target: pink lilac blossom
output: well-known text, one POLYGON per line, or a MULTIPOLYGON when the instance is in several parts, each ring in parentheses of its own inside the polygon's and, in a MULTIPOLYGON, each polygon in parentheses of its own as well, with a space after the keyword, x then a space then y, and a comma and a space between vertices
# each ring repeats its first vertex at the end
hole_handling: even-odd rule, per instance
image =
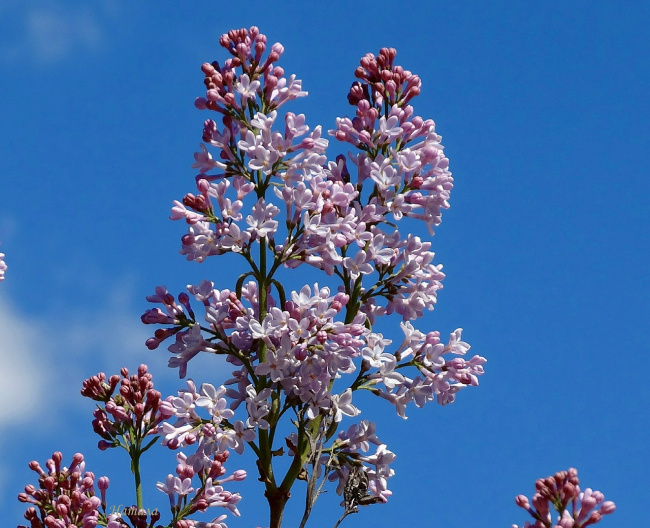
MULTIPOLYGON (((275 64, 285 49, 277 43, 267 49, 267 38, 256 27, 231 31, 219 40, 231 58, 202 66, 206 94, 194 102, 199 109, 216 112, 222 124, 208 118, 204 123, 200 151, 193 156, 198 192, 173 203, 171 219, 186 221, 188 230, 181 240, 181 254, 200 263, 213 256, 229 253, 246 262, 247 271, 241 275, 234 290, 218 290, 207 280, 174 297, 162 286, 148 300, 159 305, 142 315, 143 323, 163 325, 146 344, 152 350, 172 336, 170 367, 178 367, 181 379, 186 376, 188 364, 199 352, 222 355, 236 368, 221 387, 204 384, 199 392, 192 382, 162 405, 175 420, 162 422, 163 443, 173 448, 193 446, 189 459, 197 470, 208 466, 212 457, 230 448, 240 453, 249 445, 259 458, 260 478, 265 484, 274 526, 300 469, 312 478, 321 473, 334 480, 348 507, 386 501, 390 493, 385 483, 393 473, 389 466, 395 455, 370 435, 378 447, 374 455, 367 454, 368 440, 350 441, 345 435, 326 446, 341 422, 362 412, 355 404, 354 391, 366 390, 392 404, 403 418, 410 403, 419 408, 432 401, 448 405, 462 387, 477 385, 486 359, 479 356, 464 359, 469 347, 456 329, 447 345, 440 343, 439 332, 419 332, 409 323, 434 308, 444 276, 428 241, 412 233, 412 222, 421 221, 431 234, 447 207, 453 181, 434 122, 417 116, 409 102, 420 93, 421 79, 394 63, 396 50, 386 48, 363 57, 347 99, 355 109, 354 118, 338 118, 330 136, 356 149, 330 163, 325 154, 328 144, 319 127, 310 128, 304 115, 287 112, 279 128, 277 108, 306 94, 300 81, 275 64), (298 431, 285 438, 292 466, 281 484, 273 479, 270 443, 282 414, 290 410, 298 431), (291 270, 303 265, 321 269, 334 288, 317 284, 288 292, 276 275, 283 268, 291 270), (373 328, 379 319, 393 314, 401 316, 404 341, 396 347, 373 328), (203 314, 193 312, 188 296, 203 306, 203 314), (411 222, 400 232, 398 222, 411 222)), ((359 431, 375 427, 362 420, 359 431)))
MULTIPOLYGON (((329 162, 321 126, 310 128, 304 115, 287 111, 280 119, 277 108, 306 95, 301 81, 276 64, 285 49, 278 43, 268 47, 266 36, 255 27, 222 34, 220 44, 231 56, 222 63, 203 63, 205 96, 195 99, 196 108, 215 112, 219 121, 205 119, 199 149, 194 155, 196 190, 173 202, 170 218, 188 224, 179 252, 192 262, 226 254, 246 264, 233 289, 218 289, 206 279, 175 296, 161 285, 146 300, 157 305, 142 314, 142 323, 162 325, 145 344, 152 351, 171 337, 169 365, 185 379, 189 363, 200 353, 220 355, 233 366, 232 377, 219 386, 187 380, 185 388, 163 400, 144 364, 132 375, 124 368, 119 377, 100 373, 84 382, 82 394, 98 402, 92 427, 101 438, 99 448, 123 447, 130 455, 139 506, 106 516, 107 477, 97 480, 101 498, 94 496, 94 474, 83 472, 83 455, 75 455, 70 471, 60 467, 60 452, 48 462, 49 475, 33 462, 42 489, 28 485, 18 499, 32 504, 25 515, 33 528, 105 527, 152 526, 161 518, 156 509, 150 516, 141 506, 139 459, 157 440, 177 453, 176 475, 170 473, 156 487, 168 497, 174 528, 227 528, 224 514, 207 523, 189 517, 219 506, 238 516, 241 495, 225 490, 222 484, 244 480, 246 472, 240 469, 226 477, 225 463, 231 450, 241 455, 247 447, 253 452, 270 511, 270 528, 279 528, 295 480, 308 482, 303 527, 325 482, 334 482, 343 507, 342 520, 361 506, 386 502, 392 493, 388 486, 396 456, 376 435, 376 423, 363 419, 343 429, 343 422, 361 415, 356 391, 365 390, 393 405, 403 419, 408 408, 451 404, 462 387, 477 386, 486 360, 480 356, 466 357, 471 345, 462 340, 462 329, 455 330, 444 345, 438 331, 421 332, 411 323, 434 308, 444 275, 429 242, 413 232, 419 222, 432 235, 449 203, 453 180, 434 121, 417 116, 411 102, 421 91, 421 78, 395 63, 396 51, 388 47, 362 57, 347 97, 355 116, 338 118, 330 136, 354 150, 329 162), (290 289, 280 272, 305 265, 323 271, 323 282, 290 289), (394 344, 375 328, 396 314, 404 337, 394 344), (273 461, 279 457, 289 457, 282 470, 273 461)), ((579 488, 575 469, 538 481, 532 507, 524 495, 515 499, 536 521, 525 527, 551 528, 550 502, 560 515, 554 528, 584 528, 616 508, 600 492, 579 488)), ((5 277, 4 254, 0 254, 0 281, 5 277)))

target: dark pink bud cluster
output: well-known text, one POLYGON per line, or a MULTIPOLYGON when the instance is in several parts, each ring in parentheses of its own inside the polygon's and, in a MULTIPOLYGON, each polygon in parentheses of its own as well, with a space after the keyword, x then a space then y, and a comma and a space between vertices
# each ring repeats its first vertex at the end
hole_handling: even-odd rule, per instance
MULTIPOLYGON (((47 471, 43 470, 36 460, 28 465, 39 475, 38 488, 32 485, 25 486, 25 492, 19 494, 18 501, 30 504, 23 516, 30 522, 30 528, 67 528, 71 527, 94 528, 104 516, 98 509, 106 510, 105 494, 109 479, 101 477, 98 482, 101 492, 101 499, 95 495, 94 485, 95 477, 93 473, 85 471, 84 456, 80 453, 75 454, 69 467, 62 467, 63 455, 56 451, 46 463, 47 471)), ((28 528, 22 525, 17 528, 28 528)))
POLYGON ((420 94, 421 86, 421 81, 418 76, 399 66, 394 66, 394 60, 397 53, 394 48, 382 48, 376 58, 373 54, 367 54, 360 60, 360 65, 355 72, 355 76, 361 81, 356 81, 352 86, 348 95, 348 102, 356 107, 364 99, 380 110, 385 100, 392 106, 396 104, 403 106, 409 103, 412 98, 420 94))
POLYGON ((248 30, 244 28, 231 31, 221 36, 220 43, 232 56, 224 62, 222 67, 218 62, 204 63, 201 68, 205 76, 206 96, 195 99, 196 108, 213 110, 223 114, 223 122, 227 127, 231 126, 233 118, 237 119, 243 116, 242 112, 256 95, 262 96, 262 108, 256 102, 252 103, 256 110, 269 111, 277 108, 289 100, 306 95, 301 89, 301 83, 292 76, 288 79, 284 78, 284 69, 273 64, 278 61, 285 48, 279 43, 273 44, 267 56, 263 58, 267 45, 267 37, 260 33, 258 28, 254 26, 248 30), (241 75, 237 75, 237 68, 241 68, 241 75))
POLYGON ((552 476, 537 480, 535 484, 536 492, 530 501, 526 496, 520 495, 515 498, 516 504, 527 511, 535 519, 535 523, 526 522, 522 528, 584 528, 595 524, 601 520, 603 515, 615 512, 615 504, 611 501, 604 501, 604 495, 599 491, 588 488, 581 492, 576 468, 571 468, 566 471, 561 471, 552 476), (557 522, 552 523, 552 510, 558 513, 557 522))
POLYGON ((117 375, 111 376, 107 384, 105 373, 101 372, 99 374, 88 379, 84 380, 81 392, 82 395, 97 401, 107 402, 113 394, 121 378, 117 375))
POLYGON ((83 384, 82 395, 106 403, 103 407, 98 407, 94 412, 93 429, 102 439, 98 445, 101 450, 121 445, 120 438, 126 435, 130 438, 140 438, 157 432, 156 427, 166 416, 161 412, 161 393, 155 390, 151 375, 147 370, 147 366, 143 364, 139 366, 137 374, 129 375, 128 369, 122 367, 121 376, 113 375, 110 379, 110 385, 105 383, 106 376, 103 372, 86 380, 83 384), (114 393, 119 382, 119 390, 114 393))

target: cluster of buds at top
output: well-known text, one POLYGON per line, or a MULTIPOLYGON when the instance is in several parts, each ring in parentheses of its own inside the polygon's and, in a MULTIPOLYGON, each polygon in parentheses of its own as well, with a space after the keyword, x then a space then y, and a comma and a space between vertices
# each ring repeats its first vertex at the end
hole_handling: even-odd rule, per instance
MULTIPOLYGON (((612 514, 615 510, 615 504, 611 501, 604 501, 604 495, 599 491, 588 488, 581 492, 576 468, 571 468, 567 471, 561 471, 552 476, 537 480, 535 485, 536 491, 531 501, 524 495, 517 496, 515 500, 517 505, 527 510, 535 521, 531 523, 526 521, 522 528, 585 528, 593 525, 600 521, 603 515, 612 514), (552 521, 552 510, 556 511, 558 515, 556 522, 552 521)), ((518 528, 516 524, 512 528, 518 528)))
POLYGON ((398 65, 394 67, 394 61, 397 51, 393 48, 382 48, 376 57, 372 54, 367 54, 360 60, 360 65, 355 72, 355 76, 360 80, 353 83, 348 96, 349 103, 354 106, 358 106, 361 101, 365 100, 380 111, 383 104, 404 106, 414 97, 420 94, 421 88, 421 81, 419 77, 398 65))
POLYGON ((285 79, 283 68, 274 65, 284 51, 284 47, 278 43, 273 44, 267 56, 263 57, 267 47, 267 37, 260 33, 258 28, 254 26, 249 29, 232 30, 220 38, 220 45, 233 55, 221 65, 217 62, 203 63, 202 70, 205 75, 204 83, 207 89, 206 98, 199 98, 194 102, 198 108, 213 110, 224 114, 224 124, 229 124, 231 117, 238 118, 240 112, 247 107, 249 100, 253 100, 260 94, 263 103, 260 109, 265 113, 276 109, 287 101, 306 95, 302 90, 301 81, 292 76, 285 79), (235 68, 241 68, 243 73, 238 79, 235 68))
POLYGON ((83 382, 82 395, 104 404, 94 411, 93 429, 102 439, 98 445, 101 450, 113 447, 121 446, 126 448, 126 443, 141 441, 145 436, 156 434, 158 424, 167 417, 160 414, 161 394, 153 388, 152 376, 147 371, 147 365, 140 365, 136 374, 130 375, 127 368, 121 368, 121 376, 113 375, 107 381, 105 373, 101 373, 88 379, 83 382))
MULTIPOLYGON (((100 477, 97 482, 101 498, 95 495, 95 476, 92 472, 84 471, 85 466, 83 454, 79 453, 75 454, 69 467, 62 467, 63 454, 56 451, 46 463, 46 470, 36 461, 30 462, 29 467, 39 475, 38 488, 32 485, 25 486, 25 492, 18 495, 19 502, 31 504, 23 515, 30 523, 30 528, 93 528, 99 524, 105 524, 106 518, 104 514, 106 506, 105 495, 109 482, 107 477, 100 477)), ((17 528, 29 528, 21 525, 17 528)))

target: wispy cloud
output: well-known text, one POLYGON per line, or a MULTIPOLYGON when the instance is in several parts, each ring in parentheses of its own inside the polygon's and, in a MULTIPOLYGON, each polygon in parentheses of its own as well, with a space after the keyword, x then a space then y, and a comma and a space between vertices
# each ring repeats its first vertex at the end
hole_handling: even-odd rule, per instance
POLYGON ((100 2, 82 6, 68 6, 46 2, 14 2, 6 0, 8 3, 0 13, 0 27, 5 26, 5 31, 0 31, 0 58, 6 62, 29 61, 43 64, 56 62, 82 50, 97 50, 107 38, 101 22, 103 16, 114 11, 110 2, 100 2))
POLYGON ((18 425, 25 423, 32 419, 36 410, 43 405, 46 382, 52 371, 51 362, 39 352, 45 347, 38 336, 43 334, 43 323, 34 318, 26 317, 18 313, 8 300, 0 298, 0 357, 3 365, 0 371, 0 429, 6 430, 5 425, 11 423, 18 425))
POLYGON ((57 407, 48 409, 46 420, 55 422, 57 410, 68 406, 77 407, 83 400, 79 395, 82 380, 102 370, 110 374, 117 373, 122 366, 137 367, 147 350, 143 345, 150 331, 139 321, 139 315, 129 308, 133 300, 129 295, 128 281, 124 280, 107 287, 108 293, 92 312, 71 306, 63 307, 55 312, 36 315, 21 313, 2 291, 0 299, 0 357, 2 361, 0 372, 0 431, 6 430, 2 425, 28 423, 47 401, 57 400, 57 407))

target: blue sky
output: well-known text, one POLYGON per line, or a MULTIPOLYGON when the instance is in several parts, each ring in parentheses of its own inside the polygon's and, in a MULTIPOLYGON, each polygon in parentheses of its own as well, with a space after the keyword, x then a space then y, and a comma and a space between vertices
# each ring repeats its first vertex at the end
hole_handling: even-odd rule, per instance
MULTIPOLYGON (((206 114, 193 108, 193 99, 203 93, 201 62, 223 58, 217 39, 227 30, 256 24, 272 41, 284 44, 283 68, 298 75, 310 95, 289 109, 328 129, 351 110, 345 98, 360 56, 386 46, 398 48, 397 62, 423 78, 422 95, 414 101, 416 113, 435 120, 455 177, 451 206, 435 236, 434 249, 447 274, 436 310, 420 321, 418 327, 448 333, 461 326, 474 352, 489 359, 479 388, 463 390, 454 405, 413 410, 407 422, 396 417, 391 407, 370 402, 363 413, 378 422, 378 434, 398 456, 389 504, 367 508, 342 526, 410 524, 431 527, 508 526, 526 520, 512 499, 519 493, 532 494, 534 479, 577 466, 583 485, 601 489, 619 508, 602 526, 631 526, 643 521, 650 482, 649 385, 641 374, 648 355, 648 193, 650 7, 644 2, 611 3, 602 1, 526 2, 414 1, 398 8, 396 2, 309 2, 185 3, 99 1, 90 3, 4 0, 0 9, 1 126, 0 159, 0 237, 10 270, 0 288, 0 442, 6 458, 0 470, 0 507, 11 524, 21 523, 23 509, 14 498, 32 478, 27 462, 47 459, 54 450, 86 453, 90 469, 118 483, 127 466, 121 453, 98 454, 90 425, 92 405, 77 395, 83 379, 101 370, 111 373, 146 362, 167 394, 182 386, 166 367, 167 351, 150 352, 142 345, 150 332, 138 319, 156 285, 165 283, 173 292, 208 277, 222 287, 232 287, 236 271, 216 258, 198 266, 177 254, 184 227, 167 220, 172 201, 193 190, 192 154, 197 148, 206 114)), ((265 510, 249 458, 231 457, 230 469, 246 468, 252 474, 242 488, 241 518, 229 521, 231 528, 263 524, 265 510)), ((217 362, 199 361, 188 373, 199 381, 223 382, 229 371, 217 362)), ((175 467, 170 453, 161 449, 146 471, 151 487, 175 467)), ((313 527, 333 526, 333 489, 314 514, 313 527)), ((132 502, 125 484, 112 488, 116 504, 132 502)), ((152 490, 145 500, 164 507, 166 497, 152 490)), ((289 510, 285 525, 298 526, 296 510, 289 510)))

